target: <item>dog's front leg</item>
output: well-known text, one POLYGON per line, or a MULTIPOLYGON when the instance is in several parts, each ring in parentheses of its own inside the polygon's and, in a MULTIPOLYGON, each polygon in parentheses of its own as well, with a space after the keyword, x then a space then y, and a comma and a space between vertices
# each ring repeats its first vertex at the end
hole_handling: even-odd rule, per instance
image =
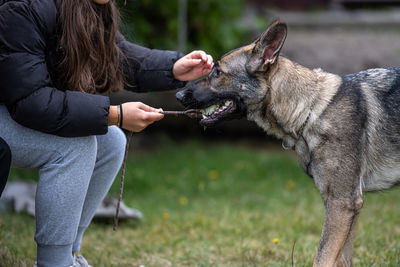
POLYGON ((325 202, 326 212, 322 234, 318 250, 317 256, 314 262, 314 266, 335 266, 335 261, 339 264, 346 264, 343 266, 351 266, 352 248, 354 235, 354 231, 357 216, 362 205, 362 199, 351 194, 347 197, 340 193, 340 197, 335 197, 335 194, 330 194, 325 202), (341 257, 341 253, 342 251, 347 254, 344 262, 341 257))
POLYGON ((346 200, 336 199, 331 199, 326 202, 326 212, 322 234, 316 258, 314 262, 314 266, 325 266, 323 267, 333 266, 346 241, 351 228, 353 217, 354 219, 354 212, 347 208, 346 200))
POLYGON ((341 253, 340 252, 336 261, 336 267, 351 267, 352 265, 352 261, 353 251, 354 245, 353 245, 356 232, 356 228, 358 216, 358 214, 356 214, 354 219, 348 236, 344 246, 341 253))

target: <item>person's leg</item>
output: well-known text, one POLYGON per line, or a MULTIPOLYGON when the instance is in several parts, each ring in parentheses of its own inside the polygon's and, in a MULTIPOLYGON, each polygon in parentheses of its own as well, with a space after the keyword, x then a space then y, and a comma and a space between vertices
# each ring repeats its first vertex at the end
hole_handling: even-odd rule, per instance
POLYGON ((0 105, 0 135, 8 144, 12 153, 12 166, 24 168, 39 168, 39 181, 36 196, 36 227, 35 240, 37 244, 37 256, 38 266, 67 266, 72 265, 72 246, 75 239, 86 195, 96 160, 97 146, 97 141, 96 137, 65 138, 46 134, 23 127, 12 120, 4 106, 0 105))
POLYGON ((109 127, 107 135, 96 136, 98 146, 96 162, 92 178, 91 179, 85 201, 76 239, 73 246, 73 251, 76 252, 80 251, 80 247, 84 231, 89 225, 94 215, 97 208, 106 195, 112 184, 121 166, 125 150, 126 140, 125 134, 116 126, 109 127))
POLYGON ((5 141, 0 137, 0 198, 5 187, 8 177, 10 168, 11 160, 11 152, 9 147, 5 141))

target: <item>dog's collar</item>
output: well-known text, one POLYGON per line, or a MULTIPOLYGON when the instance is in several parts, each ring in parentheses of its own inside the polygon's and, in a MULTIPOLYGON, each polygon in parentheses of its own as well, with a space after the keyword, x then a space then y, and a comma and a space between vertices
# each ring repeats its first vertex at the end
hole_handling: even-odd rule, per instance
MULTIPOLYGON (((295 143, 297 143, 302 136, 305 128, 308 123, 311 116, 311 112, 310 111, 306 119, 302 125, 301 126, 298 132, 296 138, 295 143)), ((295 150, 295 145, 289 146, 283 140, 282 145, 282 147, 286 150, 290 149, 295 150)))
POLYGON ((312 101, 309 111, 308 115, 307 115, 306 119, 301 126, 298 132, 297 137, 297 142, 302 136, 303 138, 303 135, 305 128, 309 121, 311 116, 311 114, 314 108, 315 104, 315 103, 316 102, 312 101))
POLYGON ((303 124, 301 126, 299 130, 297 135, 297 139, 301 138, 303 135, 304 130, 309 121, 311 116, 311 112, 309 112, 307 117, 303 124))

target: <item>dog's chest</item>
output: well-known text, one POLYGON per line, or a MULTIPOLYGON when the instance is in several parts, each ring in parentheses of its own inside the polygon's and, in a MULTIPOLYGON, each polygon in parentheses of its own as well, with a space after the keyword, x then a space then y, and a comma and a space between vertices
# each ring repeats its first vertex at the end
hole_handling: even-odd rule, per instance
POLYGON ((362 185, 363 191, 376 191, 380 190, 387 189, 399 183, 400 183, 400 164, 399 166, 390 168, 389 167, 376 171, 370 173, 364 176, 362 180, 362 185))

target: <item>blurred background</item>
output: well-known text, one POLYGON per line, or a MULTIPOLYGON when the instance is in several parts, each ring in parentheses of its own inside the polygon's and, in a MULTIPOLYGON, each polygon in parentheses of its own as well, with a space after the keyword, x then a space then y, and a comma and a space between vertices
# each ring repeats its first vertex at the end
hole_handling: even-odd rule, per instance
MULTIPOLYGON (((195 49, 203 49, 217 59, 230 50, 248 44, 264 30, 273 17, 279 17, 289 24, 288 37, 283 49, 283 54, 293 61, 310 68, 320 67, 326 71, 339 74, 353 73, 370 68, 394 66, 400 65, 400 0, 300 0, 294 1, 282 0, 165 0, 161 2, 152 0, 119 0, 123 18, 122 30, 128 39, 143 46, 160 49, 179 50, 183 52, 189 52, 195 49)), ((183 118, 170 117, 149 127, 139 136, 145 136, 160 133, 176 138, 193 137, 193 136, 232 139, 247 137, 252 139, 267 138, 263 131, 250 122, 243 120, 230 121, 205 131, 194 121, 183 118)), ((119 102, 125 99, 144 102, 155 107, 161 107, 165 110, 182 110, 181 106, 175 99, 175 92, 140 94, 125 92, 113 96, 113 102, 119 102)))

